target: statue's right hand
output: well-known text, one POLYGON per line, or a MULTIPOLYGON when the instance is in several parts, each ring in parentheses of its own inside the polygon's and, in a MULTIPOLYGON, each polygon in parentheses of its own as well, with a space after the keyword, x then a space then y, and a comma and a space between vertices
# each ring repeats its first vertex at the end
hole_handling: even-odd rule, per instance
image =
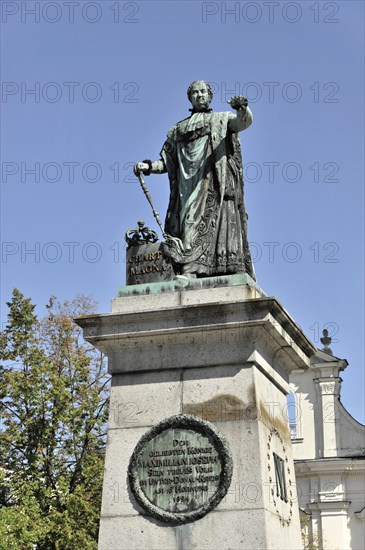
POLYGON ((139 174, 144 171, 149 169, 149 165, 148 164, 143 162, 140 162, 135 164, 133 170, 134 174, 138 177, 139 174))

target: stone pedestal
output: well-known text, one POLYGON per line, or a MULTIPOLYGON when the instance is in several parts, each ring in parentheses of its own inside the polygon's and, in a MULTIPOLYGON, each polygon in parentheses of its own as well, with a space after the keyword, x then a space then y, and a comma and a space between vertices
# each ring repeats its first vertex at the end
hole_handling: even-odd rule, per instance
POLYGON ((294 369, 306 369, 315 349, 276 299, 266 297, 253 281, 245 276, 233 276, 231 282, 199 280, 181 290, 175 288, 159 292, 157 287, 144 294, 129 292, 113 301, 112 313, 85 317, 77 320, 84 330, 85 339, 108 355, 112 383, 99 544, 100 550, 225 549, 300 549, 301 542, 291 443, 287 419, 286 397, 289 373, 294 369), (152 518, 137 504, 128 486, 127 473, 129 460, 138 441, 147 430, 169 416, 187 414, 210 421, 228 442, 233 460, 233 478, 227 494, 217 507, 198 520, 182 525, 172 525, 152 518))

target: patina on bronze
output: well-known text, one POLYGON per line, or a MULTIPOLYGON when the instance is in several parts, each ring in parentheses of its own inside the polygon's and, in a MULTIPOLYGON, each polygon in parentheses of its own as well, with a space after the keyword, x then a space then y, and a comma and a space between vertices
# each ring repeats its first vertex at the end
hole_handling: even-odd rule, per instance
POLYGON ((145 434, 138 443, 129 462, 128 477, 131 490, 140 506, 150 515, 163 521, 180 524, 194 521, 202 517, 214 508, 226 494, 231 482, 233 465, 230 451, 227 443, 211 423, 191 415, 177 415, 164 420, 145 434))
POLYGON ((126 285, 144 284, 159 281, 165 281, 173 279, 174 275, 171 263, 168 259, 164 257, 162 250, 162 245, 158 242, 158 236, 155 231, 145 226, 144 221, 141 220, 137 222, 136 228, 129 230, 125 233, 125 240, 127 243, 126 266, 126 285))
MULTIPOLYGON (((247 99, 242 96, 235 96, 227 103, 237 112, 212 112, 210 106, 213 96, 209 83, 198 79, 190 85, 187 93, 192 106, 191 115, 173 126, 168 133, 160 154, 160 160, 139 162, 135 165, 134 172, 139 178, 142 171, 144 175, 168 173, 170 187, 170 199, 163 232, 164 239, 163 248, 164 254, 171 259, 175 274, 190 277, 202 277, 246 272, 250 277, 255 278, 247 236, 247 216, 244 203, 243 176, 239 132, 249 127, 252 122, 252 114, 248 106, 247 99)), ((140 182, 153 209, 156 220, 160 223, 144 182, 140 182)))
POLYGON ((153 282, 159 282, 173 280, 174 274, 171 263, 163 255, 161 243, 157 242, 155 243, 148 243, 134 246, 130 246, 127 250, 126 259, 126 284, 130 285, 145 284, 153 282))

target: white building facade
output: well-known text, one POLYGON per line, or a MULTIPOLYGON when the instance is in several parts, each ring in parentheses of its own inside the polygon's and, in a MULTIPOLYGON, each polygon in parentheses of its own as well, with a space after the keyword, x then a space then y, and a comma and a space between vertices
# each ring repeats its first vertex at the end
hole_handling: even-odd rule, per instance
POLYGON ((333 356, 330 349, 325 346, 326 351, 318 351, 312 359, 311 367, 306 371, 294 371, 290 378, 295 400, 296 419, 291 424, 293 451, 295 464, 299 506, 302 512, 306 533, 305 539, 308 548, 330 550, 364 550, 365 543, 365 426, 356 421, 346 410, 340 400, 341 383, 340 372, 347 368, 348 362, 333 356))

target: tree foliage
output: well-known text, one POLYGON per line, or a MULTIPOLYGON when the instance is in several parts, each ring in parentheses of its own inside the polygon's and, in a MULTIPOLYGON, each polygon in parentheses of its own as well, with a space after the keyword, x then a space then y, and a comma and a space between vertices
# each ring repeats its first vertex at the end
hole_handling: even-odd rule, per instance
POLYGON ((0 335, 0 398, 1 402, 0 459, 0 550, 26 550, 30 549, 49 550, 86 550, 96 548, 100 508, 106 425, 108 380, 104 357, 82 340, 81 331, 71 318, 95 311, 95 304, 91 299, 82 296, 61 305, 54 297, 49 300, 46 317, 39 322, 35 313, 35 306, 18 291, 14 289, 12 301, 7 304, 9 308, 8 323, 0 335))

